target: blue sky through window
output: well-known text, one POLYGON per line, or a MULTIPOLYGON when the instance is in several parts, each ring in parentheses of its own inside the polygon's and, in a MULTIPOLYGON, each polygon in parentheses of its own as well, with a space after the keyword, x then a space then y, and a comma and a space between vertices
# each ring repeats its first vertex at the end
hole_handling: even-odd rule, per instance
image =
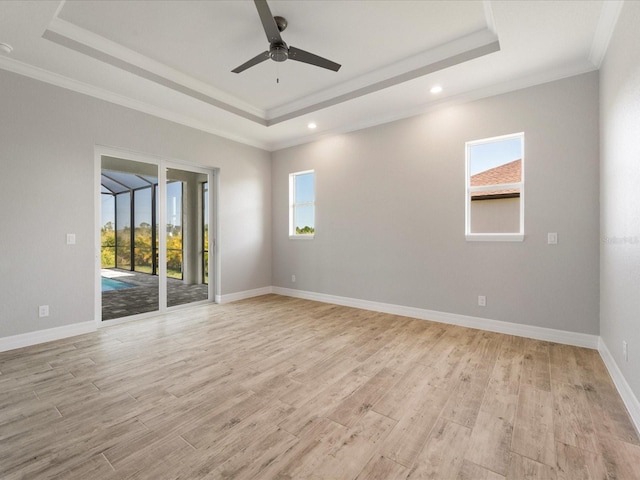
POLYGON ((122 230, 125 228, 131 228, 130 201, 131 196, 129 192, 125 192, 127 193, 122 193, 116 196, 116 222, 118 230, 122 230))
POLYGON ((306 173, 308 174, 296 175, 295 179, 296 199, 296 203, 301 203, 312 202, 314 198, 314 173, 306 173))
MULTIPOLYGON (((169 224, 176 226, 181 226, 182 218, 182 181, 167 182, 167 220, 169 224)), ((136 191, 135 216, 135 227, 139 227, 142 222, 151 224, 151 187, 136 191)), ((113 195, 101 194, 102 226, 109 222, 115 222, 115 203, 113 195)), ((116 198, 122 197, 120 201, 118 224, 118 230, 131 225, 130 210, 128 206, 129 193, 124 193, 116 196, 116 198)))
POLYGON ((145 188, 135 192, 135 201, 134 224, 135 227, 139 227, 143 222, 151 225, 152 221, 151 212, 151 188, 145 188))
POLYGON ((521 137, 515 137, 502 140, 498 140, 494 142, 477 144, 469 147, 469 174, 473 175, 510 162, 522 158, 522 141, 521 137))
POLYGON ((103 228, 108 222, 112 222, 114 229, 115 227, 115 201, 113 196, 109 194, 101 195, 101 200, 102 222, 103 228))
MULTIPOLYGON (((295 193, 296 195, 295 202, 298 203, 314 202, 315 193, 314 188, 314 173, 305 173, 307 174, 295 175, 295 193)), ((296 207, 295 226, 302 228, 306 226, 315 228, 314 207, 310 205, 296 207)))

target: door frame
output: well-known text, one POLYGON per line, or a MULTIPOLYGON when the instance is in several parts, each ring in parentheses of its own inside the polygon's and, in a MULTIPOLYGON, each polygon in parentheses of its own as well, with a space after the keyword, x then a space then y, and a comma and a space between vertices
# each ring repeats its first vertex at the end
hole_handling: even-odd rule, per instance
POLYGON ((94 321, 98 327, 102 327, 144 318, 179 309, 188 308, 192 306, 216 302, 220 297, 220 263, 217 238, 219 230, 218 215, 219 168, 205 167, 187 162, 100 145, 95 145, 94 150, 94 187, 95 247, 94 263, 95 279, 94 321), (166 239, 165 235, 160 235, 158 252, 159 300, 158 310, 111 320, 102 321, 101 257, 101 237, 99 233, 102 225, 101 213, 101 180, 102 156, 114 157, 124 160, 156 165, 158 169, 158 191, 159 199, 157 225, 166 225, 166 207, 165 200, 166 172, 167 168, 178 169, 207 175, 209 184, 209 269, 208 300, 190 303, 167 308, 166 255, 166 239))

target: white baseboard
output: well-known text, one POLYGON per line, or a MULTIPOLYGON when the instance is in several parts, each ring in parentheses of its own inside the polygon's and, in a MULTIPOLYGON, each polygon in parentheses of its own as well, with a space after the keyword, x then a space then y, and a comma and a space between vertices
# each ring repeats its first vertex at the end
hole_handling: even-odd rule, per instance
MULTIPOLYGON (((222 304, 254 297, 273 293, 281 295, 340 305, 443 323, 537 339, 595 349, 600 349, 599 336, 534 326, 526 325, 437 311, 338 296, 279 287, 269 286, 256 289, 216 296, 216 302, 222 304)), ((60 339, 94 331, 98 328, 94 322, 81 323, 7 337, 0 338, 0 352, 60 339)))
MULTIPOLYGON (((271 286, 251 290, 216 296, 216 302, 221 304, 273 293, 281 295, 397 315, 513 335, 594 349, 598 350, 628 410, 636 429, 640 434, 640 402, 631 389, 603 340, 599 336, 507 322, 404 306, 318 293, 271 286)), ((96 322, 90 321, 6 337, 0 339, 0 352, 11 350, 97 331, 96 322)))
POLYGON ((272 287, 273 293, 282 295, 363 309, 449 324, 542 340, 594 349, 598 348, 598 336, 534 326, 513 323, 463 315, 371 301, 278 287, 272 287))
POLYGON ((97 328, 95 322, 91 321, 68 325, 6 337, 0 338, 0 352, 21 348, 51 341, 58 340, 96 331, 97 328))
POLYGON ((597 349, 604 362, 627 409, 638 434, 640 435, 640 402, 627 382, 603 340, 599 336, 507 322, 403 306, 369 301, 278 287, 273 287, 273 293, 282 295, 369 310, 427 320, 525 337, 588 348, 597 349))
POLYGON ((238 292, 222 295, 216 295, 215 299, 216 303, 222 304, 245 299, 254 297, 273 293, 273 287, 269 286, 267 287, 263 287, 256 289, 238 292))
MULTIPOLYGON (((98 327, 95 322, 91 321, 64 326, 6 337, 0 337, 0 352, 2 352, 52 341, 96 331, 98 327)), ((221 304, 258 296, 273 293, 273 287, 269 286, 251 290, 233 293, 225 295, 216 295, 215 302, 221 304)), ((109 321, 100 324, 100 327, 107 327, 113 325, 137 320, 141 318, 146 318, 150 315, 142 314, 136 318, 130 317, 124 319, 109 321)))
POLYGON ((600 336, 598 350, 603 360, 626 407, 638 434, 640 435, 640 402, 627 382, 605 343, 600 336))

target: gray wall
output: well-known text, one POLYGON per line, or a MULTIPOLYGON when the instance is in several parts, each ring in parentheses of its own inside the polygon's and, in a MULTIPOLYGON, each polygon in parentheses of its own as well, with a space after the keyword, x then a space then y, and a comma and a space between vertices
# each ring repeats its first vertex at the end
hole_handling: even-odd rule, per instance
POLYGON ((640 398, 640 55, 640 2, 625 2, 601 70, 600 102, 601 114, 601 290, 601 336, 637 398, 640 398), (625 361, 622 355, 622 340, 629 342, 629 361, 625 361))
POLYGON ((222 294, 269 286, 271 282, 271 179, 270 154, 264 151, 7 72, 0 71, 0 222, 0 337, 94 320, 94 200, 94 148, 97 144, 185 161, 199 165, 220 168, 219 216, 222 281, 222 294), (50 304, 51 314, 49 318, 38 318, 38 305, 50 304), (77 234, 77 246, 66 246, 65 233, 77 234))
POLYGON ((432 112, 428 114, 275 152, 272 165, 273 247, 273 285, 283 287, 585 333, 598 334, 599 286, 598 157, 599 141, 598 76, 595 72, 432 112), (525 205, 525 241, 521 243, 466 242, 464 234, 465 141, 525 131, 526 192, 525 205), (314 240, 290 240, 287 235, 288 173, 309 169, 316 169, 316 232, 314 240), (547 232, 559 232, 559 245, 549 246, 546 242, 547 232), (477 307, 477 295, 487 295, 487 307, 477 307), (291 283, 291 274, 296 274, 297 282, 291 283))

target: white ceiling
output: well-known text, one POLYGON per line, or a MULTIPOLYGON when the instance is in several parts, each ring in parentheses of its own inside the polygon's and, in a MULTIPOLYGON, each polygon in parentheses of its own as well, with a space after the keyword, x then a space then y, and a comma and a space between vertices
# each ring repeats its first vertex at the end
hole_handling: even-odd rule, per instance
POLYGON ((279 63, 268 60, 237 75, 230 71, 269 47, 254 4, 252 0, 210 1, 4 1, 0 2, 0 41, 14 47, 10 55, 0 51, 0 67, 262 148, 272 150, 416 114, 447 104, 478 98, 598 69, 621 7, 622 1, 591 0, 549 1, 304 0, 269 0, 272 14, 286 17, 290 25, 281 35, 288 44, 341 63, 341 70, 334 72, 291 60, 279 63), (428 91, 437 83, 445 89, 437 96, 428 91), (306 127, 312 121, 319 125, 313 132, 306 127))

